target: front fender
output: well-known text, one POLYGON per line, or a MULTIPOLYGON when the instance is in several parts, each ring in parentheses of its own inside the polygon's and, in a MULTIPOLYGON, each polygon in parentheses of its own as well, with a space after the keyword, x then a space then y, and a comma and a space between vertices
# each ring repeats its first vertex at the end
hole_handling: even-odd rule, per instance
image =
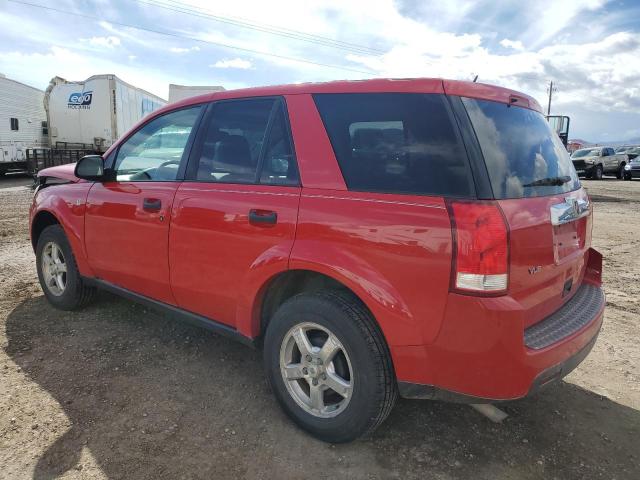
POLYGON ((41 212, 47 212, 55 217, 64 230, 71 247, 80 275, 93 278, 94 274, 88 263, 84 242, 84 216, 86 208, 86 200, 91 184, 82 182, 49 187, 38 192, 35 197, 30 212, 30 230, 33 230, 33 223, 41 212))

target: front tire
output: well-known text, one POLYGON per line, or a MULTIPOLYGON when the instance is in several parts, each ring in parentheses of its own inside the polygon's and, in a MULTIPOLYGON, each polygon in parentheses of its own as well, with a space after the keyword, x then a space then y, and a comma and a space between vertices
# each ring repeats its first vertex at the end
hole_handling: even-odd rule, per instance
POLYGON ((602 180, 603 176, 603 169, 602 165, 597 165, 594 170, 593 177, 596 180, 602 180))
POLYGON ((41 287, 48 301, 55 307, 62 310, 75 310, 85 305, 92 299, 95 292, 95 288, 87 286, 79 273, 70 245, 62 227, 58 225, 51 225, 43 230, 37 242, 36 251, 37 272, 41 287))
POLYGON ((281 407, 298 426, 323 441, 334 443, 349 442, 372 431, 380 425, 389 414, 397 397, 397 389, 389 352, 382 335, 370 314, 358 299, 347 293, 336 291, 323 291, 312 293, 302 293, 286 301, 277 311, 269 323, 264 342, 264 361, 267 378, 281 407))
POLYGON ((622 179, 624 178, 625 172, 624 168, 626 164, 623 162, 619 167, 617 172, 616 174, 616 178, 618 179, 622 179))

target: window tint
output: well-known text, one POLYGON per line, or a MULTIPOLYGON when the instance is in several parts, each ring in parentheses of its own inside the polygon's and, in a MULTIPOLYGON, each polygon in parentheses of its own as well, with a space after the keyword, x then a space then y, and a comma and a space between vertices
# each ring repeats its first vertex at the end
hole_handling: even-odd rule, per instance
POLYGON ((221 102, 215 105, 211 121, 208 127, 203 143, 196 176, 197 180, 228 183, 254 183, 256 179, 256 174, 258 162, 263 145, 268 122, 274 103, 274 99, 252 99, 221 102))
POLYGON ((426 94, 377 93, 373 94, 322 94, 313 96, 325 126, 348 188, 352 190, 468 197, 474 195, 467 157, 452 121, 452 117, 443 95, 426 94))
POLYGON ((260 183, 267 184, 290 185, 296 185, 299 183, 298 178, 298 172, 287 121, 282 101, 278 103, 268 136, 262 167, 260 178, 260 183))
POLYGON ((115 163, 116 177, 118 181, 169 181, 176 180, 178 169, 188 140, 192 129, 196 123, 201 107, 197 106, 163 115, 147 123, 122 144, 118 151, 115 163))
POLYGON ((562 193, 577 189, 580 185, 575 169, 560 139, 540 113, 525 108, 489 101, 462 98, 476 133, 486 163, 495 199, 532 197, 562 193))

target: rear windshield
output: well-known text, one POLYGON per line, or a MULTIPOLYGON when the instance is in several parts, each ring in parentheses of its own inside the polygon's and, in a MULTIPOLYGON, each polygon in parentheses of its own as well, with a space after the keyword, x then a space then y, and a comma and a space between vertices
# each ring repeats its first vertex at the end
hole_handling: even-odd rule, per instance
POLYGON ((363 93, 359 94, 320 94, 313 96, 331 142, 347 186, 350 190, 376 192, 465 197, 470 197, 475 194, 469 169, 468 161, 445 97, 437 94, 363 93))
POLYGON ((560 139, 540 113, 524 108, 490 101, 462 98, 472 123, 482 150, 492 186, 494 197, 498 199, 534 197, 557 194, 572 191, 581 186, 573 164, 560 139))

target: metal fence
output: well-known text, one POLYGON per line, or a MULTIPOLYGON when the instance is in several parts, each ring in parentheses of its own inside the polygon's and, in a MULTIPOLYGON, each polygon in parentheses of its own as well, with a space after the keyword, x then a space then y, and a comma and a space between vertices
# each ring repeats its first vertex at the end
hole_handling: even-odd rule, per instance
POLYGON ((77 162, 83 156, 97 153, 92 149, 69 149, 47 148, 34 148, 26 150, 27 162, 27 169, 30 174, 36 175, 38 171, 48 167, 77 162))

